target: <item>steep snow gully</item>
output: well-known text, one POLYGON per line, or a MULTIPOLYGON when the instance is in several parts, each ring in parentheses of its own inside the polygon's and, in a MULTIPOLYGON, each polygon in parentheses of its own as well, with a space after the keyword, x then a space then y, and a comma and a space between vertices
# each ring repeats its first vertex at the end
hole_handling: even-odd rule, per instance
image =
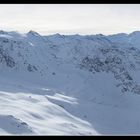
POLYGON ((140 51, 140 32, 136 31, 130 34, 126 34, 122 33, 113 35, 106 36, 101 34, 93 35, 87 35, 83 36, 79 35, 64 35, 56 34, 48 36, 43 36, 33 31, 23 34, 16 32, 12 32, 0 31, 0 135, 139 135, 140 133, 140 51))

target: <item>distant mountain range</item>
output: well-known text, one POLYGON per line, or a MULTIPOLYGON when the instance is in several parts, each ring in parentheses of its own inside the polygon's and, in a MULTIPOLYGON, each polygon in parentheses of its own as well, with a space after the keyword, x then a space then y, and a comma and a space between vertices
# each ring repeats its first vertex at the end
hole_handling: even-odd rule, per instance
POLYGON ((37 134, 84 135, 120 134, 140 134, 140 114, 139 112, 140 98, 140 31, 136 31, 129 34, 122 33, 106 36, 101 34, 93 35, 64 35, 56 34, 47 36, 43 36, 34 31, 30 31, 26 34, 22 34, 15 32, 8 32, 0 30, 0 37, 0 106, 4 106, 5 110, 0 107, 1 116, 0 121, 1 134, 20 134, 22 133, 37 134), (21 122, 25 127, 20 131, 19 119, 24 122, 21 122), (11 126, 11 122, 15 123, 15 125, 19 125, 19 129, 11 126), (3 123, 1 128, 1 118, 3 123), (5 103, 10 105, 6 107, 5 103), (17 112, 13 112, 12 110, 17 110, 17 112), (5 123, 9 121, 9 125, 5 123), (30 108, 26 107, 27 104, 30 108))

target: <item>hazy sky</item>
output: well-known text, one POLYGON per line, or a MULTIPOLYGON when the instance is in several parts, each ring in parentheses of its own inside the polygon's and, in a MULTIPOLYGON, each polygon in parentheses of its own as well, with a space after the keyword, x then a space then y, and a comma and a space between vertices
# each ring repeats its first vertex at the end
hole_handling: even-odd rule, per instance
POLYGON ((8 30, 13 31, 11 30, 22 32, 27 32, 30 30, 34 30, 40 33, 41 34, 52 34, 56 33, 65 34, 95 34, 100 33, 105 34, 109 34, 121 32, 125 32, 127 33, 131 32, 135 30, 140 30, 140 4, 0 4, 0 29, 3 30, 8 30))

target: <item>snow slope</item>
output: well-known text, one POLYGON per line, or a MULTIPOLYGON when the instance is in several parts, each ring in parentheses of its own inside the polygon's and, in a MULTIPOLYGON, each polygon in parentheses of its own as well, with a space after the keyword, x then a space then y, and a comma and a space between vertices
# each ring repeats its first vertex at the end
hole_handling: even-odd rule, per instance
POLYGON ((103 34, 82 36, 78 35, 63 35, 57 34, 49 36, 43 36, 33 31, 31 31, 26 34, 22 34, 15 32, 10 32, 0 31, 0 134, 11 135, 15 134, 20 135, 125 135, 140 134, 140 112, 139 114, 140 98, 140 58, 139 41, 140 35, 138 31, 130 34, 120 34, 107 36, 101 35, 103 34))
MULTIPOLYGON (((52 103, 54 102, 49 101, 49 96, 55 97, 56 92, 52 90, 54 89, 47 89, 47 90, 35 84, 30 84, 30 83, 26 81, 25 83, 21 81, 16 78, 11 77, 3 74, 3 76, 1 76, 0 89, 1 89, 0 94, 1 94, 0 99, 0 111, 1 109, 0 116, 0 126, 1 130, 0 133, 3 134, 8 134, 37 135, 82 135, 97 134, 96 130, 92 127, 92 125, 85 120, 83 120, 80 118, 73 115, 67 111, 62 107, 59 105, 52 103)), ((57 94, 61 100, 67 104, 76 105, 77 105, 77 101, 74 100, 76 99, 65 95, 61 95, 61 93, 57 93, 57 94)))

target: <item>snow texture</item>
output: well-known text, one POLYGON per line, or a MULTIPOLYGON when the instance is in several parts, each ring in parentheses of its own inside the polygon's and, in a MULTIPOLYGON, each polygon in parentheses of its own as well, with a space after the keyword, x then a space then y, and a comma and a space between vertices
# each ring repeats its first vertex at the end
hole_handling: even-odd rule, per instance
POLYGON ((136 31, 130 34, 126 34, 122 33, 114 35, 105 36, 101 34, 95 35, 88 35, 84 36, 78 35, 62 35, 58 34, 47 36, 42 36, 34 31, 30 31, 26 34, 22 34, 15 32, 10 32, 0 31, 0 134, 3 135, 139 135, 140 133, 140 94, 140 32, 136 31))

